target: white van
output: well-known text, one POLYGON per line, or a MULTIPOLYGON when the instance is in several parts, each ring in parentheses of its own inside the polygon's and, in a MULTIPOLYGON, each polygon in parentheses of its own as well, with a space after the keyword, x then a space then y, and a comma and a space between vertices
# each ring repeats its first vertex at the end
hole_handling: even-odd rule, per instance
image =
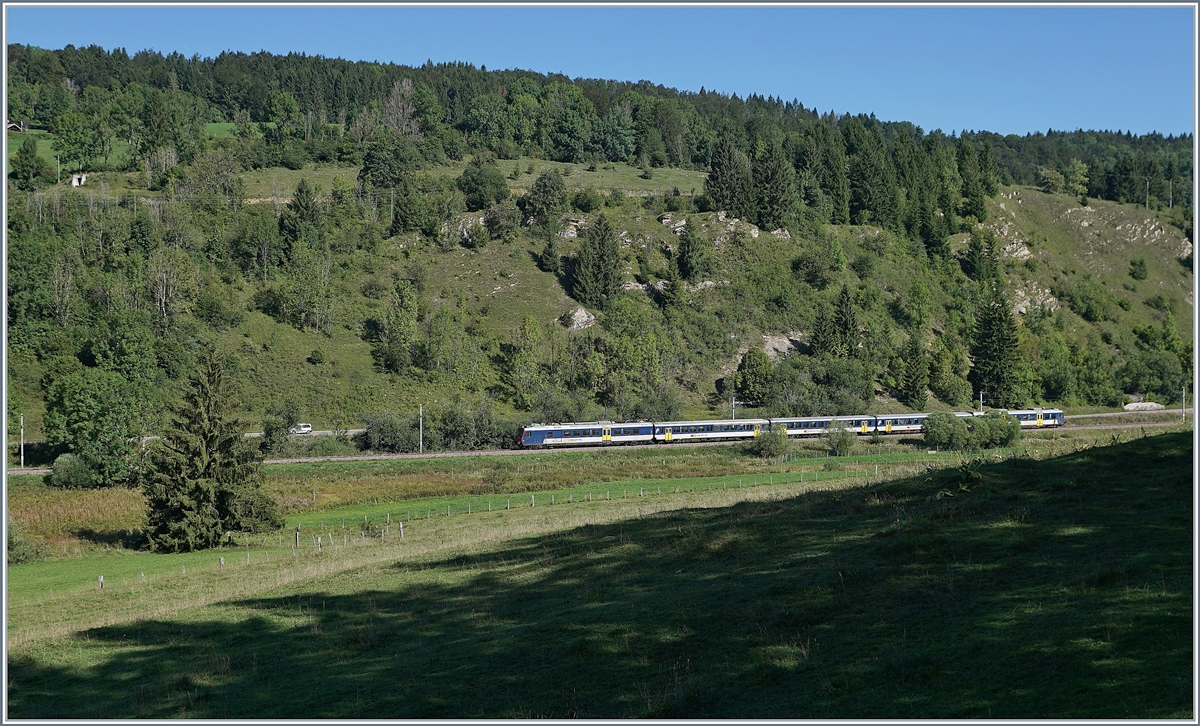
POLYGON ((288 430, 290 434, 307 434, 312 432, 312 425, 308 423, 300 423, 288 430))

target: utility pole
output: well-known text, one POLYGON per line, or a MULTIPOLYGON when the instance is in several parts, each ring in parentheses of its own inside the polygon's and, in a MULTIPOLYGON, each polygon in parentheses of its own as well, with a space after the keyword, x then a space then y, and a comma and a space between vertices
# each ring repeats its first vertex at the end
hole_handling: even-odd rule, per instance
POLYGON ((736 393, 731 396, 732 419, 736 421, 736 404, 738 403, 736 400, 736 393))
POLYGON ((423 404, 419 404, 419 453, 423 453, 423 404))
POLYGON ((1169 180, 1169 209, 1173 208, 1173 178, 1169 180))
POLYGON ((1182 389, 1181 412, 1181 417, 1183 421, 1186 421, 1186 384, 1183 384, 1182 389))
POLYGON ((1148 211, 1148 203, 1150 183, 1150 176, 1145 176, 1146 184, 1146 203, 1145 207, 1148 211))
POLYGON ((22 469, 25 468, 24 447, 24 415, 23 412, 20 416, 20 465, 22 469))
POLYGON ((56 155, 57 167, 58 168, 57 175, 57 183, 61 184, 61 156, 56 155))
POLYGON ((982 415, 983 411, 983 392, 981 389, 980 393, 979 402, 979 410, 982 415))

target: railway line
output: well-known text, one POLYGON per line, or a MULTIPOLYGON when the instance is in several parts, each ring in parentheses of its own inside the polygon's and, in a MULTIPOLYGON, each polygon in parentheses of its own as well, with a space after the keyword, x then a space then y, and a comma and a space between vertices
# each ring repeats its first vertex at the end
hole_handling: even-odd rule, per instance
MULTIPOLYGON (((502 449, 414 453, 374 454, 316 457, 297 457, 266 459, 264 465, 275 465, 299 463, 312 463, 447 458, 483 456, 505 456, 538 455, 554 452, 610 451, 617 450, 652 449, 664 450, 668 448, 730 445, 731 441, 693 442, 678 441, 672 443, 628 444, 617 447, 598 448, 590 445, 573 446, 556 446, 552 449, 529 450, 523 449, 502 449)), ((1092 424, 1077 426, 1069 422, 1066 426, 1055 430, 1066 430, 1075 431, 1165 427, 1178 425, 1181 421, 1144 422, 1092 424)), ((23 469, 10 467, 5 471, 9 475, 42 475, 51 473, 50 467, 27 468, 23 469)), ((921 435, 914 433, 880 434, 883 439, 910 438, 921 435)), ((1087 415, 1087 417, 1107 416, 1111 414, 1087 415)))

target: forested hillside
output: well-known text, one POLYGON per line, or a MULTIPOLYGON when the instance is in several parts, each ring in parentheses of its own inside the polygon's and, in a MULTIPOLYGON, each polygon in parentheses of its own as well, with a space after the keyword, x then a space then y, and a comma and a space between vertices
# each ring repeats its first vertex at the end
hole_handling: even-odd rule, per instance
POLYGON ((386 451, 415 448, 412 413, 425 403, 427 448, 471 448, 509 444, 522 421, 727 416, 731 395, 766 414, 835 413, 963 407, 983 393, 985 406, 1118 405, 1128 393, 1174 400, 1192 368, 1191 138, 1084 131, 1009 136, 928 132, 907 123, 809 110, 796 101, 486 69, 460 64, 403 67, 297 55, 225 54, 213 59, 71 47, 57 51, 9 45, 9 118, 28 129, 9 133, 9 421, 24 412, 28 435, 81 456, 93 484, 129 481, 138 477, 138 436, 162 430, 161 412, 203 348, 225 352, 240 384, 247 429, 266 429, 271 447, 296 419, 341 429, 370 426, 362 445, 386 451), (89 172, 84 187, 67 187, 74 171, 89 172))

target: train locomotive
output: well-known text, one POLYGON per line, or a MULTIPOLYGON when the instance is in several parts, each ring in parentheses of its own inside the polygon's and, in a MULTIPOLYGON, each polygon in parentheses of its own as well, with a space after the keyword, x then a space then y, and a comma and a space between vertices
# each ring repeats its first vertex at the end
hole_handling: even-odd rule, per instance
MULTIPOLYGON (((623 423, 608 421, 532 424, 521 429, 520 444, 524 447, 603 446, 609 445, 709 441, 734 441, 751 439, 771 430, 783 430, 789 437, 818 436, 832 429, 841 428, 859 435, 920 433, 928 413, 799 417, 756 419, 652 422, 644 421, 623 423)), ((1059 427, 1065 424, 1065 414, 1059 408, 999 411, 1017 419, 1023 429, 1059 427)), ((953 412, 957 417, 968 418, 985 415, 979 412, 953 412)))

